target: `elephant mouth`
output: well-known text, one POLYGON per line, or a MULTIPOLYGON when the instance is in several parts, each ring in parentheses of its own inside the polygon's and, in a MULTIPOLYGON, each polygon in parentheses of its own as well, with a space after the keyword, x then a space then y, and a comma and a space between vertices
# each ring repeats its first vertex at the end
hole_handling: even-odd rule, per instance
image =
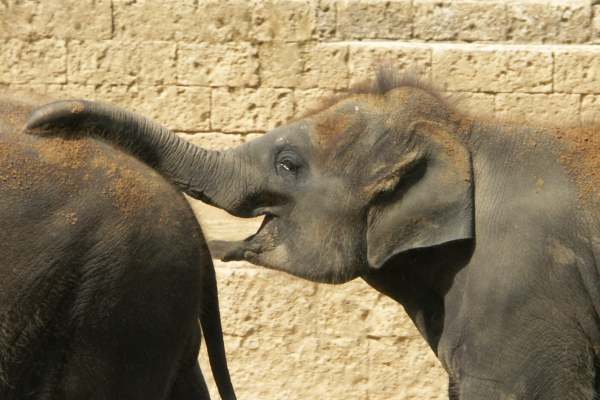
POLYGON ((243 240, 239 241, 225 241, 217 240, 209 242, 209 247, 213 258, 219 259, 225 262, 232 261, 248 261, 254 264, 259 264, 264 266, 268 266, 262 256, 266 253, 274 250, 278 244, 278 237, 277 216, 270 214, 266 214, 257 232, 243 240))

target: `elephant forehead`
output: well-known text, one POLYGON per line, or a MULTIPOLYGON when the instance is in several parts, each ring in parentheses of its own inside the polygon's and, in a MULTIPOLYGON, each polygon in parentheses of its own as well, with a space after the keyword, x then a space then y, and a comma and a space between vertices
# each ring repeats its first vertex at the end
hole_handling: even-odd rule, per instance
POLYGON ((367 126, 382 118, 383 106, 377 96, 361 96, 358 98, 349 98, 338 103, 326 110, 315 115, 311 119, 312 121, 311 138, 316 147, 322 150, 330 150, 343 145, 353 142, 359 136, 366 133, 367 126))

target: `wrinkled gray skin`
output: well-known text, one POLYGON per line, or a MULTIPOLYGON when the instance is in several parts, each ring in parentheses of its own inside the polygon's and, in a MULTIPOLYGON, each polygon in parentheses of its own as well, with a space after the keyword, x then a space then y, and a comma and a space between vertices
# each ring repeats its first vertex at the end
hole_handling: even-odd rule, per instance
POLYGON ((201 335, 205 337, 213 373, 223 399, 235 399, 225 359, 214 269, 203 235, 187 202, 169 182, 140 161, 94 139, 66 140, 25 135, 20 131, 33 107, 30 102, 0 97, 0 400, 173 400, 210 399, 197 361, 201 335), (127 192, 127 188, 137 188, 135 193, 127 192))
POLYGON ((80 101, 54 103, 34 112, 29 121, 30 128, 61 124, 84 124, 97 127, 96 134, 131 151, 179 185, 185 192, 242 217, 267 215, 258 233, 241 242, 215 244, 225 260, 245 260, 318 282, 341 283, 359 277, 402 304, 449 374, 450 399, 592 399, 599 395, 598 354, 600 347, 600 285, 598 264, 600 235, 597 186, 589 175, 590 163, 567 157, 576 145, 548 130, 473 121, 458 114, 430 91, 380 75, 372 94, 358 93, 237 148, 222 153, 205 151, 181 140, 163 128, 117 108, 80 101))

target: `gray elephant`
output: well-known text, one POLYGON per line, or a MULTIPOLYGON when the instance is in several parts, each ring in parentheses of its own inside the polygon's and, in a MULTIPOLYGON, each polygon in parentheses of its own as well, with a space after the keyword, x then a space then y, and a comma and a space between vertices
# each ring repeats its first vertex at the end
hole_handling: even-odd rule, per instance
POLYGON ((92 139, 68 140, 23 135, 21 131, 33 106, 27 101, 3 98, 0 102, 0 399, 7 400, 44 399, 100 399, 149 400, 208 399, 209 395, 197 361, 201 333, 205 336, 214 376, 223 399, 235 399, 225 358, 214 269, 201 231, 187 202, 171 184, 138 160, 103 143, 92 139))
POLYGON ((29 121, 30 129, 59 125, 85 125, 96 135, 127 149, 167 177, 186 193, 242 217, 266 216, 257 233, 240 242, 217 244, 225 260, 245 260, 318 282, 341 283, 359 277, 401 304, 448 372, 450 399, 594 399, 600 397, 600 269, 600 181, 598 177, 600 138, 592 129, 552 129, 474 119, 455 110, 437 92, 417 82, 381 70, 375 81, 331 101, 327 106, 232 150, 221 152, 206 151, 180 139, 165 128, 116 107, 83 101, 69 101, 46 105, 33 113, 29 121))

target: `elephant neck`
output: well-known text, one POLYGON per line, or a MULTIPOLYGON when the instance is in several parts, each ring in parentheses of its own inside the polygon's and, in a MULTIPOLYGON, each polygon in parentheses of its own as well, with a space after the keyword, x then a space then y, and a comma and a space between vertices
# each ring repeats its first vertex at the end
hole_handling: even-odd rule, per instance
POLYGON ((460 304, 450 304, 449 291, 463 285, 463 276, 474 246, 473 241, 460 241, 443 245, 400 254, 391 260, 381 269, 370 273, 362 278, 372 287, 401 304, 421 334, 437 355, 438 349, 438 343, 445 329, 446 314, 460 308, 460 304))

